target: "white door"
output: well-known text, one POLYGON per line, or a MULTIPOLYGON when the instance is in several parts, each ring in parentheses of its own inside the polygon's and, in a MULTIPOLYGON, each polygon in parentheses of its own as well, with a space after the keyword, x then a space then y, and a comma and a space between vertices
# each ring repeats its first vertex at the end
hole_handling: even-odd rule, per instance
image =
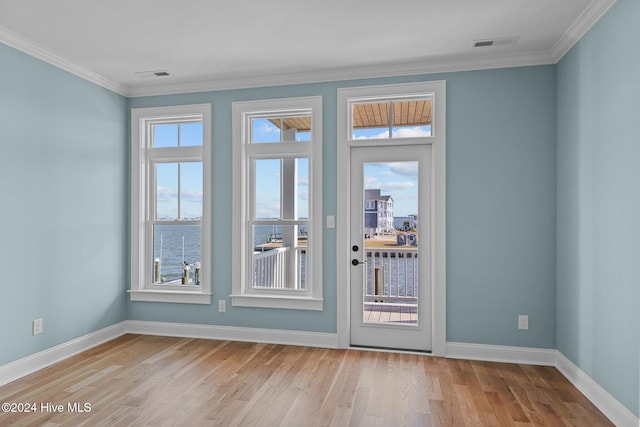
POLYGON ((351 147, 350 220, 350 345, 358 346, 426 351, 431 351, 431 328, 430 241, 432 237, 430 196, 431 186, 431 145, 409 145, 405 146, 351 147))

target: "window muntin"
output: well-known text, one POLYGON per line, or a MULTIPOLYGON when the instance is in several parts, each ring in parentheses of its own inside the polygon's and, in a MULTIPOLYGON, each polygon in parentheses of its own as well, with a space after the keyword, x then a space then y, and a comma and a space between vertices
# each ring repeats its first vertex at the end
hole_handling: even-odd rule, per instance
POLYGON ((155 219, 168 221, 201 219, 203 211, 203 162, 156 162, 155 167, 155 219))
POLYGON ((240 194, 235 202, 234 227, 240 235, 234 248, 234 278, 233 304, 244 306, 322 310, 321 250, 317 249, 321 243, 322 226, 321 195, 314 199, 311 194, 321 194, 321 97, 278 100, 234 103, 234 186, 240 194))
POLYGON ((407 138, 432 137, 432 96, 424 95, 419 95, 408 99, 386 99, 364 100, 354 100, 350 102, 351 118, 351 130, 350 134, 352 140, 398 139, 407 138))
POLYGON ((209 105, 132 109, 132 270, 131 297, 133 301, 149 301, 203 303, 210 303, 210 244, 208 235, 210 228, 210 127, 211 121, 209 105))

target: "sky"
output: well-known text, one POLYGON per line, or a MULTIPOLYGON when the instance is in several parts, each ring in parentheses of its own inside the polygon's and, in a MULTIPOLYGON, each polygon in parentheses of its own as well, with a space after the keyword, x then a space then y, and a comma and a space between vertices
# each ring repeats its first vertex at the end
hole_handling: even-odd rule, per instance
MULTIPOLYGON (((202 163, 183 162, 156 164, 156 179, 157 215, 158 219, 193 219, 202 217, 202 163), (178 212, 178 198, 180 198, 180 212, 178 212)), ((366 189, 380 189, 382 195, 391 195, 394 200, 394 216, 405 216, 417 214, 417 193, 418 189, 417 162, 365 163, 364 180, 366 189)), ((255 165, 255 211, 256 218, 278 218, 282 217, 281 206, 281 190, 282 161, 278 159, 258 159, 255 165)), ((188 123, 186 124, 162 124, 154 126, 154 147, 170 147, 181 146, 202 145, 202 123, 188 123)), ((296 193, 297 218, 308 218, 309 206, 309 158, 296 158, 295 162, 296 166, 296 193)), ((281 138, 280 129, 265 118, 252 119, 251 133, 252 143, 278 142, 281 138)), ((400 138, 430 136, 432 131, 429 125, 393 128, 393 138, 400 138)), ((388 139, 388 129, 354 129, 353 139, 388 139)), ((297 141, 310 141, 310 132, 299 132, 296 136, 297 141)))
MULTIPOLYGON (((394 162, 364 163, 364 189, 381 189, 381 195, 391 195, 394 202, 394 217, 405 217, 409 215, 418 215, 418 161, 404 162, 394 162)), ((407 126, 403 127, 394 127, 392 131, 393 139, 427 137, 431 136, 431 126, 407 126)), ((370 129, 354 129, 352 138, 356 140, 371 139, 389 139, 389 129, 370 129)))
MULTIPOLYGON (((202 162, 181 162, 180 164, 174 163, 156 163, 156 206, 158 219, 194 219, 202 217, 202 201, 203 193, 202 162), (177 211, 180 204, 180 212, 177 211)), ((167 147, 188 146, 202 146, 203 132, 202 122, 196 123, 168 124, 154 125, 154 147, 167 147)))
POLYGON ((403 162, 368 162, 364 164, 364 183, 365 189, 381 189, 381 195, 388 195, 392 196, 394 204, 394 217, 405 217, 409 215, 418 215, 417 203, 418 189, 418 161, 405 161, 403 162))

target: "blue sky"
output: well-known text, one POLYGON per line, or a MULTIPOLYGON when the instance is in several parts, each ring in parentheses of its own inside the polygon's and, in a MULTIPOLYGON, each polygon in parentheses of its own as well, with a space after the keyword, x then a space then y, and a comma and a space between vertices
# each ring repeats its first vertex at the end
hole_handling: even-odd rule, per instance
MULTIPOLYGON (((185 219, 198 218, 202 217, 202 199, 203 193, 202 164, 198 162, 182 162, 179 166, 175 163, 156 163, 156 183, 157 217, 163 219, 174 219, 178 217, 178 198, 180 198, 180 218, 185 219), (178 170, 180 170, 180 179, 178 179, 178 170)), ((170 124, 154 124, 154 147, 178 147, 178 139, 180 146, 197 146, 202 145, 203 126, 201 122, 196 123, 170 124)))
MULTIPOLYGON (((157 208, 158 218, 178 218, 178 195, 180 195, 180 218, 199 218, 202 214, 202 167, 200 163, 180 163, 180 180, 178 180, 178 163, 157 164, 157 208)), ((365 164, 364 173, 365 189, 380 189, 383 195, 391 195, 394 200, 394 215, 399 217, 417 213, 417 162, 386 162, 365 164)), ((256 198, 255 202, 257 218, 279 218, 281 202, 281 159, 261 159, 256 161, 256 198)), ((154 126, 154 147, 174 147, 178 145, 178 138, 181 146, 189 146, 200 145, 202 140, 202 123, 188 123, 179 125, 173 124, 163 124, 154 126)), ((309 162, 307 158, 297 158, 296 162, 297 170, 297 218, 307 218, 309 210, 309 162)), ((252 143, 277 142, 281 140, 280 129, 266 119, 252 119, 252 143)), ((432 129, 428 126, 413 126, 393 129, 394 138, 430 136, 432 129)), ((371 139, 388 138, 388 129, 360 129, 354 131, 354 139, 371 139)), ((309 141, 310 132, 299 132, 296 136, 296 141, 309 141)))
MULTIPOLYGON (((418 164, 415 160, 410 162, 399 162, 365 163, 364 168, 364 183, 365 189, 380 189, 382 195, 391 195, 394 201, 394 216, 398 217, 419 214, 417 202, 418 196, 418 164)), ((392 131, 393 137, 399 139, 404 138, 427 137, 431 136, 431 126, 407 126, 405 127, 394 127, 392 131)), ((359 140, 366 139, 388 139, 390 130, 383 128, 370 128, 366 129, 353 129, 353 139, 359 140)))
POLYGON ((364 164, 364 183, 365 189, 381 189, 381 195, 388 195, 392 196, 394 203, 394 216, 398 217, 418 214, 417 204, 418 188, 418 161, 405 161, 403 162, 373 162, 364 164))

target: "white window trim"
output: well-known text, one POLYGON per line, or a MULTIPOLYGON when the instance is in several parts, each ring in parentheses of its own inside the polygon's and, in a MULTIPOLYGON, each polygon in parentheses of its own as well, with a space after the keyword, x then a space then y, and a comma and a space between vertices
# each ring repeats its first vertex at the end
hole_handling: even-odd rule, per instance
POLYGON ((210 304, 212 293, 211 224, 211 190, 212 182, 211 159, 211 104, 199 104, 193 105, 131 109, 131 193, 131 273, 129 294, 132 301, 210 304), (177 119, 201 114, 203 122, 203 147, 185 147, 185 152, 200 154, 203 165, 203 215, 201 225, 202 240, 201 244, 202 276, 201 286, 190 285, 186 286, 156 285, 151 283, 151 270, 148 266, 148 252, 150 248, 150 240, 146 230, 150 212, 148 193, 151 189, 149 179, 146 130, 147 124, 158 119, 177 119))
MULTIPOLYGON (((232 241, 233 267, 232 306, 310 310, 322 311, 323 307, 322 242, 323 233, 322 208, 322 96, 307 97, 241 102, 234 102, 232 119, 233 131, 233 215, 232 228, 239 235, 232 241), (250 245, 246 224, 248 220, 248 210, 251 193, 247 170, 247 143, 249 135, 246 117, 258 113, 270 113, 276 115, 283 112, 311 107, 312 113, 312 142, 285 143, 290 153, 294 154, 298 150, 300 155, 309 155, 309 168, 312 187, 309 194, 310 240, 310 285, 307 291, 283 290, 256 290, 251 288, 247 277, 252 260, 246 248, 250 245), (304 146, 311 144, 310 154, 304 146)), ((256 153, 271 154, 271 144, 253 144, 256 153)), ((273 151, 277 155, 280 151, 273 151)))
MULTIPOLYGON (((350 188, 350 148, 360 146, 373 146, 391 142, 397 145, 423 144, 427 140, 432 146, 432 176, 431 203, 434 208, 431 218, 431 229, 433 230, 431 254, 431 279, 432 343, 432 354, 445 357, 446 351, 446 81, 441 81, 424 82, 345 88, 338 88, 337 148, 338 168, 338 188, 350 188), (418 97, 433 93, 433 124, 431 137, 364 140, 353 140, 351 131, 351 105, 356 102, 418 97)), ((336 252, 337 280, 337 316, 338 344, 340 348, 349 348, 350 321, 349 310, 350 305, 349 278, 350 263, 343 261, 350 259, 348 242, 339 240, 336 252)), ((349 236, 349 191, 338 191, 337 214, 338 218, 336 232, 337 236, 349 236)))

